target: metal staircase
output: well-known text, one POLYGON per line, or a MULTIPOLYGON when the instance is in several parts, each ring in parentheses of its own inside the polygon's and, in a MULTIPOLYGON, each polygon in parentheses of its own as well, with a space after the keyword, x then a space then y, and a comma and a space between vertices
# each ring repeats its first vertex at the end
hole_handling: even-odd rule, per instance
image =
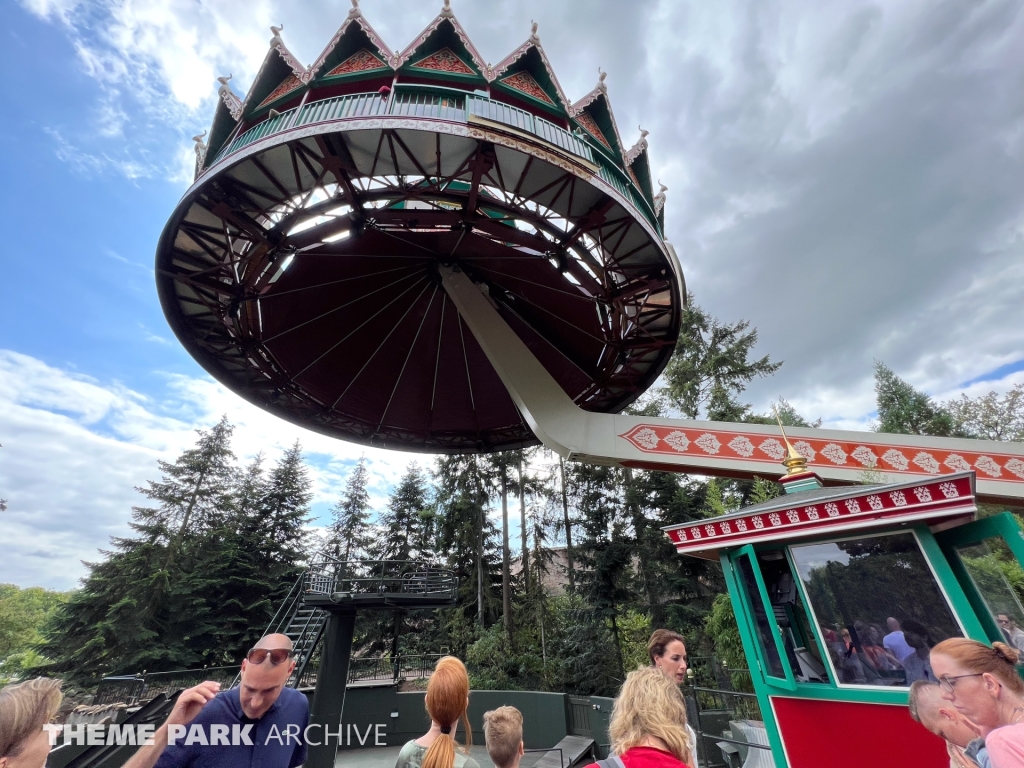
MULTIPOLYGON (((306 605, 303 599, 310 573, 315 568, 312 564, 310 569, 302 573, 297 579, 264 632, 262 636, 275 633, 285 634, 292 641, 296 663, 295 670, 286 685, 297 688, 322 636, 328 613, 317 607, 306 605)), ((240 682, 240 671, 235 677, 232 687, 237 686, 240 682)))

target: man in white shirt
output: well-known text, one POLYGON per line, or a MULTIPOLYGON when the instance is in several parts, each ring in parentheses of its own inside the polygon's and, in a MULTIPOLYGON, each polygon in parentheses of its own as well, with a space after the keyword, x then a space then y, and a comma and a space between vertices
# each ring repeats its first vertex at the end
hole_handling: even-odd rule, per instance
POLYGON ((899 621, 893 617, 889 617, 886 622, 887 627, 890 631, 883 639, 883 645, 886 649, 890 650, 901 663, 907 658, 914 653, 914 649, 907 643, 899 621))

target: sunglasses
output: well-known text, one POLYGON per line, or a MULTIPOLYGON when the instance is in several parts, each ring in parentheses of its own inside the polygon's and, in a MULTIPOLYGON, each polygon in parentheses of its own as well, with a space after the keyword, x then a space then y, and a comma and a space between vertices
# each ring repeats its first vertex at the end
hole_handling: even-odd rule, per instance
POLYGON ((252 664, 261 664, 269 657, 274 666, 280 665, 295 655, 294 651, 290 649, 278 648, 273 649, 253 648, 247 653, 246 658, 252 664))

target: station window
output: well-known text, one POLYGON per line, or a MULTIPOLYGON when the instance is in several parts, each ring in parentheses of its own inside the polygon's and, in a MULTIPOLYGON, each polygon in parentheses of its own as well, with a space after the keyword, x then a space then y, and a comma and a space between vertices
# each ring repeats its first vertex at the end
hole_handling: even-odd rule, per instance
POLYGON ((824 640, 835 677, 840 684, 879 686, 907 686, 918 679, 935 680, 928 661, 929 648, 948 637, 962 636, 962 631, 923 554, 913 533, 907 532, 789 547, 812 610, 812 616, 824 640))
POLYGON ((757 554, 757 561, 768 598, 767 609, 760 600, 754 598, 758 593, 751 565, 746 556, 738 560, 739 571, 748 595, 752 597, 753 617, 769 674, 779 677, 784 676, 776 645, 772 637, 771 622, 779 629, 789 666, 797 682, 828 683, 828 678, 821 650, 813 632, 809 616, 799 592, 783 549, 762 551, 757 554), (769 609, 773 613, 770 618, 767 613, 769 609))

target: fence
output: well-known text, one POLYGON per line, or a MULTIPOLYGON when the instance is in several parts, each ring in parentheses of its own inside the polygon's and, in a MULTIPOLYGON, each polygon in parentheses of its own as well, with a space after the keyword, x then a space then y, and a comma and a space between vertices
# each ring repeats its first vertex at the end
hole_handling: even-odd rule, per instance
POLYGON ((759 704, 753 689, 749 669, 729 668, 713 657, 696 657, 691 659, 687 682, 684 688, 691 724, 697 736, 697 751, 701 766, 707 767, 740 765, 751 748, 770 752, 759 704))
MULTIPOLYGON (((238 672, 238 666, 232 666, 106 677, 100 682, 92 704, 107 704, 122 703, 132 706, 163 693, 169 695, 207 680, 218 681, 227 689, 238 672)), ((398 656, 397 664, 392 657, 384 656, 351 659, 348 680, 349 684, 371 681, 396 681, 400 679, 420 679, 429 677, 442 654, 410 654, 398 656)), ((319 665, 319 650, 316 651, 296 687, 301 688, 315 687, 319 665)))
POLYGON ((100 682, 92 704, 106 704, 121 703, 133 705, 145 700, 149 700, 162 693, 169 695, 207 680, 219 681, 225 688, 230 685, 238 670, 238 666, 208 667, 194 669, 107 677, 100 682))

